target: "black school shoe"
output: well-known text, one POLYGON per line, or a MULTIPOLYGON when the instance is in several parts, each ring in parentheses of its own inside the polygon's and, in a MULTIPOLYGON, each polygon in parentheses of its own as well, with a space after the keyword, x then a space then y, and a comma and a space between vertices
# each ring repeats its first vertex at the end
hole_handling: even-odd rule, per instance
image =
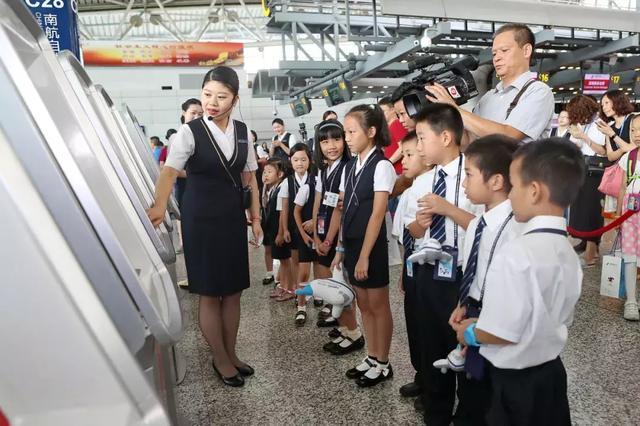
POLYGON ((328 333, 328 337, 332 339, 336 339, 337 337, 341 336, 341 333, 338 328, 334 328, 328 333))
POLYGON ((345 374, 349 379, 357 379, 363 376, 369 369, 374 368, 376 365, 374 360, 372 360, 367 356, 360 364, 355 367, 348 370, 345 374))
POLYGON ((415 400, 414 403, 414 409, 418 412, 424 412, 425 410, 424 404, 423 404, 421 395, 420 397, 419 395, 415 400))
POLYGON ((219 378, 225 385, 233 387, 239 387, 244 386, 245 382, 240 372, 232 377, 224 377, 218 370, 212 361, 212 366, 215 372, 219 378))
POLYGON ((263 278, 262 283, 262 284, 266 286, 266 285, 270 285, 274 283, 275 281, 275 280, 274 276, 270 276, 272 277, 267 277, 263 278))
POLYGON ((365 344, 365 340, 363 336, 355 340, 353 340, 346 336, 342 336, 343 340, 331 348, 330 348, 329 352, 337 356, 345 355, 364 348, 365 344), (348 346, 342 346, 345 340, 350 342, 348 346))
POLYGON ((356 380, 356 384, 360 387, 371 387, 376 385, 393 377, 393 371, 390 363, 385 369, 379 369, 378 366, 374 367, 378 373, 376 377, 372 378, 367 376, 367 372, 356 380))
POLYGON ((319 319, 316 324, 317 326, 321 328, 326 327, 333 327, 338 326, 338 321, 334 318, 332 317, 328 317, 330 318, 323 319, 319 319))
POLYGON ((324 319, 331 318, 331 315, 332 305, 328 304, 326 304, 318 314, 318 319, 324 319))
POLYGON ((306 311, 300 310, 296 312, 295 321, 295 325, 298 327, 302 327, 306 323, 307 315, 306 311))
POLYGON ((416 397, 420 395, 421 393, 421 389, 420 385, 414 382, 410 382, 400 387, 399 391, 402 397, 416 397))

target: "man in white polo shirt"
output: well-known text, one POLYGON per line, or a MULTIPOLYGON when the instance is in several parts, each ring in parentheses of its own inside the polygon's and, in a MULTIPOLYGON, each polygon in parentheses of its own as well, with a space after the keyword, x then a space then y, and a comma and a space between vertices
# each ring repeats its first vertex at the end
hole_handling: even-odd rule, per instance
POLYGON ((493 63, 497 75, 501 80, 494 89, 488 91, 480 100, 472 112, 467 111, 457 106, 445 87, 438 84, 427 86, 426 90, 432 94, 428 98, 433 102, 449 103, 458 107, 462 115, 466 131, 463 140, 463 147, 477 138, 493 134, 501 134, 526 142, 549 136, 554 108, 554 97, 551 89, 544 83, 536 79, 536 75, 529 70, 535 44, 534 33, 524 24, 505 24, 496 31, 492 45, 493 63))

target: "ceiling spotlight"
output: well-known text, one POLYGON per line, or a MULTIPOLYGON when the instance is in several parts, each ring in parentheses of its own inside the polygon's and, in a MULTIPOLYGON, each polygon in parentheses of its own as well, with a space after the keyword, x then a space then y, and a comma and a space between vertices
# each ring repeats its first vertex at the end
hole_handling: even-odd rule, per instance
POLYGON ((139 15, 134 15, 130 17, 130 23, 132 27, 138 27, 142 26, 144 22, 142 17, 139 15))
POLYGON ((388 86, 383 86, 383 89, 388 89, 388 86))
POLYGON ((151 14, 149 17, 149 22, 154 25, 160 25, 162 22, 162 16, 158 14, 151 14))
POLYGON ((373 86, 368 86, 368 89, 372 89, 375 87, 373 86))
POLYGON ((572 91, 576 89, 574 87, 570 87, 569 90, 572 91))
POLYGON ((370 94, 372 92, 370 91, 366 91, 367 94, 370 94))
POLYGON ((567 68, 566 66, 561 66, 560 69, 563 70, 567 68))
POLYGON ((352 86, 353 89, 358 89, 358 86, 352 86))
POLYGON ((564 90, 564 87, 559 87, 558 91, 559 90, 561 91, 564 90))

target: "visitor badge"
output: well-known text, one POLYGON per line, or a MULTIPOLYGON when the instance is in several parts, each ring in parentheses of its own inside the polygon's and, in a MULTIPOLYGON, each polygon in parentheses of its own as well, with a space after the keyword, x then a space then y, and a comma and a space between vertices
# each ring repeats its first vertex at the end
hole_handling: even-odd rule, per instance
POLYGON ((324 197, 323 204, 334 208, 337 206, 339 199, 339 194, 331 192, 325 192, 324 197))
POLYGON ((457 263, 457 258, 458 256, 457 249, 449 246, 444 246, 441 248, 452 256, 448 261, 440 260, 436 261, 434 269, 434 280, 451 282, 456 281, 457 263))
POLYGON ((325 235, 326 232, 325 227, 325 215, 318 215, 317 220, 317 230, 318 234, 325 235))
POLYGON ((413 262, 407 259, 406 262, 406 273, 407 277, 412 278, 413 278, 413 262))

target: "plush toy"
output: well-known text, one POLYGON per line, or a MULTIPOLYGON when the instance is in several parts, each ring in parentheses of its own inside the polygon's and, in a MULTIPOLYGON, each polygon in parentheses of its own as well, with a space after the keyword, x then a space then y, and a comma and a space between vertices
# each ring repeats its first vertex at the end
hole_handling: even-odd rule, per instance
POLYGON ((339 318, 344 308, 351 305, 355 297, 355 292, 346 282, 343 271, 335 267, 333 273, 333 277, 326 279, 317 279, 310 282, 295 291, 296 295, 305 296, 314 296, 312 297, 323 299, 325 303, 332 305, 332 318, 339 318))
POLYGON ((449 353, 446 359, 441 359, 434 362, 433 365, 435 368, 440 369, 443 374, 446 374, 447 370, 451 370, 455 372, 459 372, 464 370, 465 360, 466 359, 462 352, 462 348, 459 344, 456 348, 449 353))
POLYGON ((444 261, 448 261, 452 259, 452 255, 442 250, 441 243, 435 239, 427 239, 422 242, 408 258, 407 260, 413 263, 418 263, 422 265, 426 263, 432 263, 438 260, 444 261))

